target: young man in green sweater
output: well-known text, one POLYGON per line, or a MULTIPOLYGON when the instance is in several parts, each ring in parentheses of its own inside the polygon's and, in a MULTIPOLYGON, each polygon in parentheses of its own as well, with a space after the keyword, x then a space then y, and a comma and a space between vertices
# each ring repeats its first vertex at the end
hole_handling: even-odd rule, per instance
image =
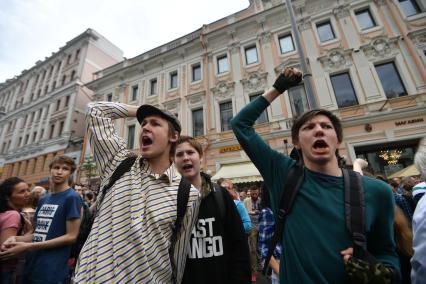
MULTIPOLYGON (((280 283, 349 283, 350 279, 345 271, 345 264, 352 256, 352 238, 345 225, 344 192, 342 171, 339 167, 336 152, 342 142, 343 132, 339 119, 327 110, 314 110, 304 114, 295 122, 291 130, 293 143, 303 159, 305 176, 294 203, 291 214, 287 218, 282 240, 283 250, 280 260, 280 283)), ((296 69, 286 68, 280 75, 271 89, 242 109, 231 121, 232 128, 240 144, 262 175, 266 186, 270 192, 272 209, 276 215, 281 196, 288 172, 295 162, 287 156, 271 148, 255 131, 253 127, 256 120, 272 101, 289 88, 298 84, 301 80, 301 73, 296 69)), ((394 202, 391 189, 383 182, 363 176, 362 178, 365 200, 365 221, 368 252, 388 269, 398 275, 399 267, 393 234, 394 202)))

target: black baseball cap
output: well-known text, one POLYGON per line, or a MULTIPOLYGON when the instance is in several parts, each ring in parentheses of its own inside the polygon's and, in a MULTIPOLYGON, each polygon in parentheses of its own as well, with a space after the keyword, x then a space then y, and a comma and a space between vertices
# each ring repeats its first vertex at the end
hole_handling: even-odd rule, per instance
POLYGON ((156 115, 157 115, 171 122, 175 129, 180 135, 181 131, 181 125, 177 117, 168 111, 163 109, 160 109, 156 107, 151 105, 146 104, 140 106, 137 111, 137 118, 140 124, 147 116, 156 115))

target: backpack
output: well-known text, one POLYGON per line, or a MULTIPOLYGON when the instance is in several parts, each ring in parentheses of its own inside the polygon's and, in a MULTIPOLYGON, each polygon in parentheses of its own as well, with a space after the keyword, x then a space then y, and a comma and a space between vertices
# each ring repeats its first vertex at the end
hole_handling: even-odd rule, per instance
POLYGON ((93 215, 95 214, 92 214, 89 207, 86 203, 87 202, 82 201, 82 207, 83 211, 80 225, 79 230, 76 241, 71 247, 70 258, 76 258, 78 257, 83 246, 91 230, 91 229, 93 222, 93 215))
MULTIPOLYGON (((352 237, 353 241, 353 256, 362 259, 367 259, 373 261, 372 257, 364 248, 366 243, 365 228, 365 205, 364 194, 361 175, 353 171, 342 168, 345 192, 345 199, 344 203, 345 209, 345 220, 346 226, 352 237)), ((266 275, 271 257, 278 242, 282 237, 286 218, 290 213, 299 189, 304 179, 304 166, 299 162, 289 170, 289 171, 281 198, 280 205, 276 219, 275 229, 270 243, 267 257, 264 264, 263 273, 266 275)))
MULTIPOLYGON (((174 225, 172 233, 171 242, 171 246, 169 250, 170 259, 172 260, 173 250, 174 252, 174 246, 176 242, 178 234, 181 228, 182 222, 185 215, 188 201, 191 184, 184 178, 182 178, 179 185, 177 197, 177 218, 174 225)), ((117 181, 123 176, 123 174, 130 170, 130 169, 135 162, 138 156, 132 156, 125 158, 117 167, 114 171, 109 180, 108 184, 102 189, 102 193, 101 197, 97 202, 97 208, 101 208, 100 207, 106 194, 113 185, 117 181)), ((97 214, 97 211, 89 220, 87 224, 87 234, 84 240, 81 240, 83 244, 85 243, 93 225, 94 220, 97 214)), ((175 278, 176 269, 175 269, 173 260, 171 261, 173 270, 173 277, 175 278)))

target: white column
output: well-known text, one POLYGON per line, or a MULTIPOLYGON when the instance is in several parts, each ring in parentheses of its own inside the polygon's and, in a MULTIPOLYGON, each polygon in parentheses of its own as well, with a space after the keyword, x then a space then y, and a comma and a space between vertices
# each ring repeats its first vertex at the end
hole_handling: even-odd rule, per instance
MULTIPOLYGON (((21 132, 18 130, 21 129, 22 125, 24 121, 24 117, 20 117, 17 122, 15 128, 15 132, 14 130, 13 135, 11 141, 11 146, 9 150, 11 150, 15 149, 19 147, 19 145, 17 145, 18 139, 18 137, 21 132)), ((26 135, 22 136, 25 137, 25 136, 26 135)))
POLYGON ((76 91, 69 95, 69 101, 66 119, 64 123, 64 126, 63 133, 70 134, 72 121, 72 116, 74 111, 76 98, 76 95, 78 91, 78 88, 76 91))
MULTIPOLYGON (((39 124, 37 132, 37 136, 34 142, 38 142, 44 137, 41 137, 41 132, 43 128, 44 122, 43 124, 44 120, 43 119, 46 114, 47 110, 47 108, 45 107, 43 107, 42 112, 39 118, 39 124)), ((46 132, 46 128, 44 128, 45 133, 46 132)))
POLYGON ((45 121, 45 125, 44 129, 45 129, 43 138, 42 139, 44 140, 49 138, 50 132, 50 119, 54 109, 54 104, 53 102, 49 100, 48 103, 50 104, 46 107, 48 107, 48 114, 45 121))

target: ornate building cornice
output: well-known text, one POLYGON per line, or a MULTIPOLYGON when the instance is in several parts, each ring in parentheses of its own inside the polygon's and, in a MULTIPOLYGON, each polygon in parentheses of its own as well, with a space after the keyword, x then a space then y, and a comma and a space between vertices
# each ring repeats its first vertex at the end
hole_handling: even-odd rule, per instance
POLYGON ((337 70, 342 69, 349 67, 353 64, 352 57, 351 55, 353 51, 353 49, 347 49, 345 50, 340 48, 336 48, 331 50, 325 55, 318 58, 324 69, 328 71, 328 72, 332 72, 337 70))
POLYGON ((234 88, 235 82, 233 82, 219 81, 215 87, 211 88, 211 90, 216 100, 219 101, 230 98, 233 96, 234 96, 234 88))
POLYGON ((244 92, 244 93, 248 94, 265 90, 267 86, 267 77, 268 73, 266 72, 261 73, 255 72, 251 72, 253 73, 250 73, 244 78, 240 80, 243 86, 244 92))
POLYGON ((372 60, 376 60, 379 58, 390 58, 395 56, 400 53, 397 44, 400 36, 389 38, 385 36, 379 36, 372 39, 370 43, 362 46, 360 48, 364 53, 368 59, 372 60))

